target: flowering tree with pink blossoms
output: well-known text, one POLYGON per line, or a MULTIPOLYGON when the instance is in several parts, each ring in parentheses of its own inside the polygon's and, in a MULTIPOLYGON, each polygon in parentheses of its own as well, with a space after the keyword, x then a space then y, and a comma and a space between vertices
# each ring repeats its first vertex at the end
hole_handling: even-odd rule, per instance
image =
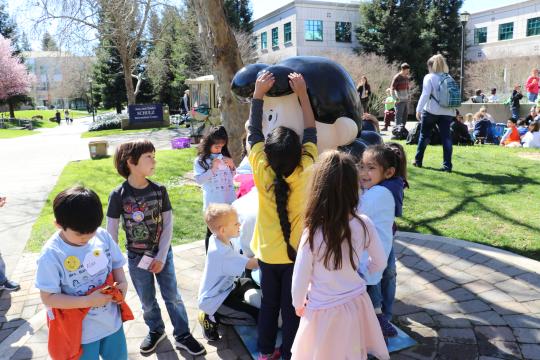
POLYGON ((24 95, 29 92, 33 78, 33 76, 28 73, 26 68, 19 57, 13 55, 13 51, 10 40, 5 38, 0 35, 0 102, 8 102, 10 109, 10 116, 14 118, 14 106, 13 102, 9 101, 10 98, 19 95, 24 95))

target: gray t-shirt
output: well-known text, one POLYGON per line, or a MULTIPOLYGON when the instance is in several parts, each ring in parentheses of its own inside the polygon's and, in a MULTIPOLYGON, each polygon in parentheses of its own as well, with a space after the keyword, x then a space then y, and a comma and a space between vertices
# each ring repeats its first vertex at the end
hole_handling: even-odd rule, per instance
POLYGON ((237 252, 231 244, 227 245, 222 242, 213 235, 209 238, 209 244, 202 281, 201 280, 198 296, 198 301, 199 309, 212 316, 222 304, 233 289, 236 278, 241 276, 249 259, 237 252))
MULTIPOLYGON (((84 296, 89 290, 101 286, 105 281, 109 273, 114 269, 122 268, 126 261, 118 246, 105 229, 98 228, 95 236, 84 246, 77 246, 71 245, 62 240, 58 232, 53 235, 44 246, 37 262, 37 268, 35 286, 42 291, 55 294, 60 293, 73 296, 84 296)), ((81 344, 87 344, 102 339, 118 331, 122 324, 119 307, 116 303, 110 302, 103 307, 92 307, 83 320, 81 344)))
POLYGON ((126 245, 127 250, 140 254, 146 251, 152 251, 157 254, 158 249, 157 247, 163 227, 162 213, 166 212, 172 209, 166 188, 159 184, 149 181, 149 185, 143 189, 138 189, 131 187, 126 180, 124 183, 112 191, 109 198, 109 203, 107 213, 107 217, 117 219, 121 217, 127 240, 126 245))

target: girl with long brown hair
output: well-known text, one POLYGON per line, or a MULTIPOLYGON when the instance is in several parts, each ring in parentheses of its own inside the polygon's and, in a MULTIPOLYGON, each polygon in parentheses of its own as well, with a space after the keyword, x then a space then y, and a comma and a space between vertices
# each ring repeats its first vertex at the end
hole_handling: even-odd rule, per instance
POLYGON ((368 266, 369 271, 381 271, 386 264, 386 258, 373 224, 367 216, 357 214, 359 185, 355 162, 351 156, 335 151, 329 151, 322 154, 316 166, 311 180, 305 217, 305 227, 299 247, 293 274, 292 293, 293 302, 297 315, 301 317, 300 324, 292 349, 293 359, 366 359, 369 353, 381 359, 390 359, 379 324, 369 297, 366 292, 366 283, 357 272, 361 255, 364 250, 369 253, 371 260, 368 266))

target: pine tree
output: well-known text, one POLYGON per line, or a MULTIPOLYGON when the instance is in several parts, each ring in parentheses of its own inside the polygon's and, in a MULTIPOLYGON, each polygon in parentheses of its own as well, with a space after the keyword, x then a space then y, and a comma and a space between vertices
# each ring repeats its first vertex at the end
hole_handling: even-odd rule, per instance
POLYGON ((239 31, 250 33, 252 32, 253 25, 252 24, 252 11, 249 5, 249 0, 225 0, 224 3, 225 13, 229 24, 234 30, 239 31))
POLYGON ((19 46, 22 52, 23 51, 32 51, 32 48, 27 36, 26 32, 23 31, 20 39, 19 46))
POLYGON ((427 72, 426 60, 432 55, 440 52, 447 58, 449 65, 453 66, 459 61, 460 39, 458 12, 463 0, 374 0, 371 2, 362 4, 360 9, 363 21, 356 31, 357 38, 360 44, 358 52, 374 53, 383 56, 390 62, 406 62, 410 64, 413 76, 417 84, 421 84, 424 76, 427 72))
POLYGON ((58 51, 59 49, 56 42, 49 32, 45 32, 43 36, 41 44, 42 50, 43 51, 58 51))
POLYGON ((117 50, 113 47, 109 47, 106 42, 102 42, 97 54, 97 60, 94 66, 93 77, 93 93, 94 97, 91 101, 94 105, 100 103, 105 108, 115 108, 118 114, 120 114, 127 99, 124 77, 120 58, 117 50))

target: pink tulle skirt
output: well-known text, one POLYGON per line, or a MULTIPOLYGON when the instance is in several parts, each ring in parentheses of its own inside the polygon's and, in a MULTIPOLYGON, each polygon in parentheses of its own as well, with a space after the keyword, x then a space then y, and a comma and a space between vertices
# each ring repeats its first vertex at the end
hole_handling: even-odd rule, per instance
POLYGON ((380 359, 390 359, 388 351, 371 301, 366 292, 350 301, 332 308, 317 310, 306 309, 299 326, 292 348, 292 359, 299 360, 355 360, 366 359, 368 353, 380 359))

